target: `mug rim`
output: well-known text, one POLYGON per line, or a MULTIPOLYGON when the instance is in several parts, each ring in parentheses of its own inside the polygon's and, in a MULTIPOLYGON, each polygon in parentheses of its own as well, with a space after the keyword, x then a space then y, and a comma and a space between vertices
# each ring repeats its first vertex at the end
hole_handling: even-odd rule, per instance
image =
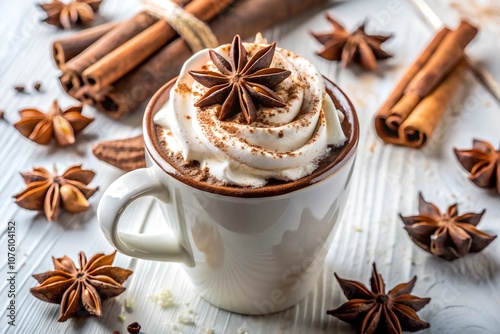
POLYGON ((323 75, 326 90, 332 99, 336 108, 341 110, 346 117, 345 121, 350 125, 350 129, 346 144, 335 149, 339 151, 336 157, 325 166, 319 167, 309 175, 294 181, 281 183, 276 185, 267 185, 257 188, 248 188, 235 186, 215 185, 202 181, 192 179, 182 174, 174 165, 169 163, 163 148, 158 141, 156 133, 156 126, 154 122, 154 116, 168 100, 170 92, 178 77, 172 79, 161 87, 153 96, 146 106, 143 122, 143 134, 146 153, 154 162, 158 166, 167 174, 186 185, 202 191, 225 196, 245 198, 257 198, 272 197, 286 194, 309 187, 328 178, 343 168, 355 154, 359 139, 359 122, 354 106, 345 93, 334 83, 323 75))

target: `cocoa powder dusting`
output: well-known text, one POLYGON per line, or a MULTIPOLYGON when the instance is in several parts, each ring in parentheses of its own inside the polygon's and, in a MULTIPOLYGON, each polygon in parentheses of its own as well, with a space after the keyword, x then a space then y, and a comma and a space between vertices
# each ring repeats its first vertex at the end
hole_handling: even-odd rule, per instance
POLYGON ((184 95, 192 94, 191 93, 192 91, 190 87, 183 83, 178 83, 175 88, 177 93, 184 95))

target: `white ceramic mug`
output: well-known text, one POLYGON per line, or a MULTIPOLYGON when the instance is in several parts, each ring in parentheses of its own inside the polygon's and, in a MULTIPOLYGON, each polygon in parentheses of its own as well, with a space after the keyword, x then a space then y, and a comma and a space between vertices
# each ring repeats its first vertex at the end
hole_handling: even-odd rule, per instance
POLYGON ((234 312, 246 314, 266 314, 283 310, 296 304, 310 292, 316 283, 332 239, 335 226, 340 220, 348 197, 350 180, 353 170, 359 133, 357 117, 350 101, 333 83, 325 79, 327 89, 335 104, 346 116, 344 123, 348 136, 348 142, 339 152, 335 162, 321 173, 316 173, 302 180, 279 186, 267 187, 268 191, 256 190, 239 190, 233 187, 215 187, 183 177, 167 162, 155 137, 154 115, 167 101, 173 80, 160 89, 150 101, 145 114, 143 126, 145 142, 147 167, 127 173, 114 182, 105 192, 99 204, 97 213, 103 232, 112 245, 119 251, 130 256, 153 260, 181 262, 202 297, 214 305, 234 312), (132 234, 119 231, 119 221, 126 207, 137 198, 150 195, 161 201, 161 210, 171 230, 172 234, 132 234))

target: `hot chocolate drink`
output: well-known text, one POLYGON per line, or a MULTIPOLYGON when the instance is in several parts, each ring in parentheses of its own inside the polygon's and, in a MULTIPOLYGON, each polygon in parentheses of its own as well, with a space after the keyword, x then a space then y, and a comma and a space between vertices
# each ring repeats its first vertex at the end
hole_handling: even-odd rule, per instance
POLYGON ((154 145, 166 161, 175 168, 174 176, 184 182, 208 191, 246 197, 266 196, 289 192, 320 180, 337 166, 351 151, 357 140, 356 119, 351 104, 337 87, 323 77, 309 61, 289 51, 264 44, 242 43, 236 38, 231 45, 223 45, 212 51, 204 50, 199 52, 186 62, 178 78, 164 89, 169 90, 164 101, 157 101, 154 113, 154 124, 150 121, 150 133, 154 145), (210 76, 216 82, 207 84, 205 79, 210 76), (232 110, 228 111, 227 100, 233 103, 232 110), (199 106, 208 97, 209 102, 199 106), (259 100, 258 92, 265 96, 259 100))
POLYGON ((358 141, 358 122, 353 108, 347 98, 333 83, 323 78, 307 60, 273 45, 243 44, 235 43, 195 54, 185 65, 179 77, 162 87, 151 100, 146 109, 143 125, 147 167, 135 170, 120 177, 104 193, 98 209, 98 216, 105 235, 116 248, 127 255, 148 259, 181 262, 201 296, 214 305, 235 312, 246 314, 267 314, 286 309, 304 299, 316 284, 337 224, 340 220, 347 201, 358 141), (169 233, 136 234, 119 230, 119 222, 129 204, 142 196, 152 196, 160 200, 159 205, 170 229, 169 233))

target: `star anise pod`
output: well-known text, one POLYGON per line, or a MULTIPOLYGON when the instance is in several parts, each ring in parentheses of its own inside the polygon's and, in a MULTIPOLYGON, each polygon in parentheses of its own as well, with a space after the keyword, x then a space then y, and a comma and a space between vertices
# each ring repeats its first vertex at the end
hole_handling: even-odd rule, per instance
POLYGON ((382 278, 378 273, 374 262, 371 280, 371 292, 364 284, 355 281, 342 279, 335 275, 348 301, 336 309, 327 311, 327 313, 353 325, 361 334, 372 334, 376 333, 385 334, 396 334, 405 331, 415 332, 430 327, 428 323, 420 319, 416 312, 423 308, 430 300, 430 298, 420 298, 410 294, 417 279, 416 275, 410 282, 399 284, 387 293, 385 291, 385 284, 382 278))
POLYGON ((462 257, 469 253, 480 252, 494 240, 496 236, 488 234, 477 229, 476 227, 480 221, 485 211, 478 213, 467 213, 462 215, 458 215, 458 208, 457 204, 453 204, 447 209, 446 213, 442 214, 439 208, 433 204, 425 201, 421 193, 419 195, 419 215, 415 216, 405 217, 401 216, 411 240, 419 247, 428 252, 449 261, 462 257))
POLYGON ((83 106, 81 105, 71 107, 63 111, 59 106, 57 101, 54 101, 51 110, 46 114, 36 109, 31 108, 20 110, 21 120, 14 124, 15 128, 24 136, 33 141, 39 144, 47 144, 54 137, 58 145, 63 146, 69 145, 75 143, 75 135, 82 130, 94 120, 86 117, 81 114, 83 106))
POLYGON ((73 165, 66 170, 62 175, 58 175, 55 165, 53 175, 43 167, 33 168, 33 171, 21 174, 27 186, 25 190, 14 196, 16 203, 20 206, 26 209, 44 211, 46 218, 50 221, 57 219, 58 213, 61 206, 67 211, 73 213, 81 212, 87 210, 90 206, 88 200, 98 189, 87 186, 95 176, 94 171, 82 169, 80 165, 73 165))
POLYGON ((477 186, 483 188, 494 188, 500 195, 500 147, 498 151, 488 142, 475 139, 473 142, 473 149, 465 150, 454 149, 456 155, 460 163, 470 174, 469 179, 477 186))
POLYGON ((77 268, 71 258, 65 256, 61 258, 53 258, 54 270, 32 276, 41 284, 29 290, 37 298, 50 303, 61 304, 60 312, 58 321, 62 322, 72 317, 76 316, 89 315, 102 316, 102 310, 101 303, 105 300, 116 296, 125 291, 125 287, 121 285, 133 272, 127 269, 112 266, 116 252, 106 255, 101 253, 94 255, 88 262, 84 253, 80 251, 79 258, 79 268, 77 268))
POLYGON ((326 59, 336 61, 341 60, 343 67, 349 66, 352 62, 356 62, 366 69, 372 71, 377 70, 377 60, 382 60, 393 57, 382 49, 381 44, 393 36, 370 35, 365 32, 365 28, 366 22, 357 28, 354 32, 350 33, 337 21, 327 13, 326 18, 333 27, 333 31, 328 33, 317 33, 311 32, 312 36, 316 38, 325 47, 317 54, 326 59))
POLYGON ((189 71, 190 75, 203 86, 210 88, 195 104, 196 107, 204 107, 222 103, 218 117, 221 121, 232 115, 239 106, 248 124, 256 120, 257 110, 255 103, 268 107, 284 107, 285 105, 280 98, 272 89, 288 77, 292 72, 278 68, 269 68, 274 56, 276 42, 258 51, 249 60, 245 49, 239 35, 235 35, 231 45, 229 61, 213 50, 209 50, 211 60, 220 72, 208 71, 189 71))
POLYGON ((47 16, 43 21, 51 25, 62 27, 64 29, 71 29, 77 24, 87 24, 91 22, 95 19, 95 14, 98 10, 102 0, 72 0, 68 3, 65 3, 59 0, 54 0, 51 3, 41 4, 38 5, 46 12, 47 16))

